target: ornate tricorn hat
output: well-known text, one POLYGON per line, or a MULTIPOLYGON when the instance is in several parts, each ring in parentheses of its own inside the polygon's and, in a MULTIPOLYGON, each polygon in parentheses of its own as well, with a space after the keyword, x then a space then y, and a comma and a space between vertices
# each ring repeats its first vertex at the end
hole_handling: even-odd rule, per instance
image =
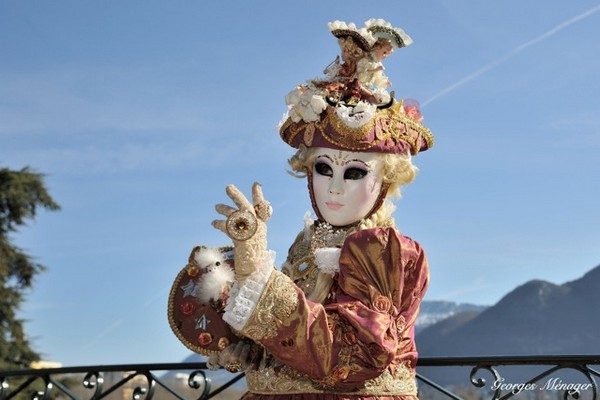
POLYGON ((365 22, 366 30, 372 34, 375 38, 380 39, 389 40, 392 45, 396 48, 399 48, 407 46, 413 43, 412 39, 402 29, 393 27, 391 24, 382 19, 371 19, 365 22))
POLYGON ((334 21, 329 24, 330 31, 334 36, 338 38, 351 37, 355 40, 357 45, 364 51, 369 51, 371 47, 374 43, 376 39, 368 32, 366 28, 357 29, 354 23, 347 24, 342 21, 334 21))
POLYGON ((348 151, 416 154, 431 147, 434 142, 433 134, 423 125, 418 103, 411 99, 395 99, 395 93, 387 91, 392 84, 385 74, 382 62, 394 49, 411 45, 412 39, 402 30, 381 19, 369 19, 360 30, 353 24, 336 21, 328 24, 332 34, 340 39, 341 55, 324 70, 326 77, 309 80, 306 84, 297 86, 286 97, 288 110, 279 128, 281 138, 292 147, 324 147, 348 151))

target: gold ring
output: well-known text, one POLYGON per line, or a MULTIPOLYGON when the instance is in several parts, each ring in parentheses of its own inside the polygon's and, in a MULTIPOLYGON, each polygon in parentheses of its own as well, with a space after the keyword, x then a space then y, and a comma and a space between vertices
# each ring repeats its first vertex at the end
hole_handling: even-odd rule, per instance
POLYGON ((234 240, 241 241, 245 241, 253 237, 257 230, 258 222, 254 214, 246 210, 237 210, 228 217, 226 223, 226 230, 229 237, 234 240))
POLYGON ((267 201, 262 201, 257 204, 254 207, 256 214, 256 216, 260 219, 265 222, 271 218, 273 211, 271 204, 267 201))
POLYGON ((234 373, 241 371, 242 367, 240 362, 236 361, 228 363, 227 363, 224 368, 229 372, 234 373))

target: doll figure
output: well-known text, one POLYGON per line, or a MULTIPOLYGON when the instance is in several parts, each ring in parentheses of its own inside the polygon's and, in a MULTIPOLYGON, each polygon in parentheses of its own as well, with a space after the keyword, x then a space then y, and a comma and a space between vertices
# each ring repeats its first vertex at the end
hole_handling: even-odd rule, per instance
POLYGON ((339 55, 324 71, 326 78, 309 80, 306 85, 297 85, 286 97, 290 117, 296 122, 301 120, 308 121, 317 121, 327 106, 323 92, 336 101, 346 101, 352 98, 360 98, 361 94, 360 90, 356 90, 356 82, 355 77, 357 61, 365 55, 365 49, 370 43, 361 35, 370 35, 365 30, 361 33, 352 25, 348 26, 342 23, 335 26, 334 33, 338 38, 341 54, 341 64, 339 55))
POLYGON ((359 61, 357 67, 357 72, 360 82, 372 91, 377 96, 381 98, 382 102, 386 102, 389 97, 384 89, 392 85, 384 72, 383 60, 393 53, 395 49, 401 48, 412 44, 412 40, 402 29, 393 27, 390 23, 380 19, 370 19, 365 24, 367 30, 376 40, 369 52, 367 56, 359 61))
POLYGON ((357 88, 356 75, 358 62, 365 57, 366 52, 363 48, 365 45, 355 39, 356 36, 340 36, 343 34, 338 32, 339 37, 338 42, 340 46, 342 64, 339 55, 335 61, 326 68, 327 77, 323 80, 313 81, 318 88, 327 92, 328 96, 336 100, 345 102, 351 99, 360 100, 361 96, 361 92, 357 88))
POLYGON ((333 81, 351 78, 355 75, 356 68, 356 64, 369 50, 375 40, 372 34, 365 28, 358 29, 353 23, 347 24, 342 21, 335 21, 328 24, 328 26, 333 35, 337 38, 340 49, 342 63, 340 65, 340 56, 337 56, 333 63, 325 69, 324 73, 327 75, 326 81, 333 81))
POLYGON ((347 24, 341 21, 336 21, 329 24, 329 27, 333 35, 338 38, 338 42, 340 49, 340 55, 323 71, 327 76, 323 79, 316 79, 312 81, 314 85, 327 94, 327 96, 337 102, 345 102, 356 103, 362 100, 372 101, 372 93, 361 86, 357 79, 357 70, 358 62, 366 56, 375 42, 374 36, 365 28, 358 29, 354 24, 347 24))
POLYGON ((359 60, 357 64, 356 73, 357 79, 361 86, 372 93, 378 103, 387 103, 390 97, 386 89, 392 84, 384 73, 384 68, 382 61, 392 53, 394 49, 390 41, 382 38, 377 40, 371 49, 369 53, 359 60))
POLYGON ((382 62, 387 57, 393 53, 394 49, 390 41, 385 39, 379 39, 372 48, 368 55, 359 60, 357 64, 357 76, 360 82, 367 87, 377 90, 384 89, 392 85, 383 72, 384 68, 382 62))

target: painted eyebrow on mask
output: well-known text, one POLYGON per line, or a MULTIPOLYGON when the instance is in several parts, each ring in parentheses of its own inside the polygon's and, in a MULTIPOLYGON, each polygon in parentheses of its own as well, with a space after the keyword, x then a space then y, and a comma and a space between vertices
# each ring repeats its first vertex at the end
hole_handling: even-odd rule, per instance
POLYGON ((370 165, 366 162, 362 160, 358 159, 353 159, 346 161, 345 164, 346 165, 352 162, 356 162, 361 164, 370 169, 370 165))
POLYGON ((325 158, 331 163, 335 165, 341 166, 345 166, 353 162, 359 163, 365 166, 365 168, 369 169, 370 170, 372 169, 370 165, 366 162, 362 160, 358 159, 343 160, 339 158, 333 159, 329 155, 325 154, 316 157, 315 162, 315 163, 320 160, 320 159, 325 158))
POLYGON ((333 159, 328 155, 324 154, 325 155, 320 155, 316 157, 315 162, 323 158, 325 158, 331 162, 332 163, 334 163, 333 159))

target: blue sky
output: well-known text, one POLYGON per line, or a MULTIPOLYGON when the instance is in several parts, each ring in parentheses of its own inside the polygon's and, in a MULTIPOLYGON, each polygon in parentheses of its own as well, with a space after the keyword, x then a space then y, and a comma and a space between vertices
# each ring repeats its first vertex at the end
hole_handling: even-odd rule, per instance
POLYGON ((425 299, 492 304, 519 284, 541 278, 558 284, 576 279, 600 263, 599 164, 596 157, 600 147, 600 3, 596 1, 508 1, 338 2, 62 1, 42 2, 7 0, 0 3, 0 166, 17 169, 27 165, 46 174, 46 184, 62 211, 42 214, 13 238, 48 268, 37 280, 21 312, 36 349, 48 359, 71 365, 182 361, 189 353, 171 332, 166 319, 166 301, 171 284, 194 245, 228 245, 227 237, 211 227, 216 203, 228 201, 223 188, 232 182, 248 193, 253 181, 260 181, 276 212, 269 224, 269 247, 277 251, 280 264, 310 207, 305 182, 287 175, 286 160, 293 152, 279 139, 275 128, 285 110, 283 97, 297 84, 317 75, 339 52, 326 24, 337 19, 362 23, 370 17, 385 18, 411 35, 415 43, 386 59, 386 70, 398 97, 419 99, 426 123, 436 137, 435 147, 414 159, 422 171, 398 203, 396 219, 402 232, 418 240, 427 250, 431 266, 431 287, 425 299))

